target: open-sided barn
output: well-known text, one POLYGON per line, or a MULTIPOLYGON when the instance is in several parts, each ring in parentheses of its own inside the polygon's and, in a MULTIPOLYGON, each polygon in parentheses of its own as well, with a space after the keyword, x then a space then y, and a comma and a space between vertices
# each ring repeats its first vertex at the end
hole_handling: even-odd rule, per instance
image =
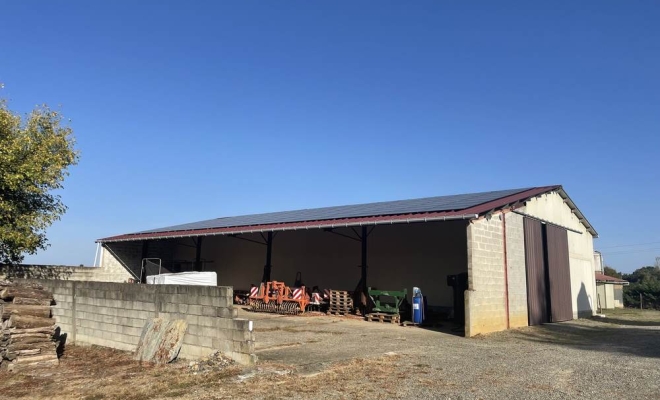
POLYGON ((132 279, 144 281, 147 274, 196 270, 217 271, 219 284, 245 290, 263 280, 279 280, 292 284, 299 272, 305 285, 348 290, 366 286, 394 290, 421 288, 431 308, 452 309, 456 316, 464 316, 465 336, 548 322, 564 321, 593 314, 595 292, 593 240, 598 234, 560 185, 456 195, 221 218, 99 239, 102 246, 101 267, 118 280, 132 279), (448 286, 448 276, 456 276, 456 283, 465 278, 466 286, 448 286))

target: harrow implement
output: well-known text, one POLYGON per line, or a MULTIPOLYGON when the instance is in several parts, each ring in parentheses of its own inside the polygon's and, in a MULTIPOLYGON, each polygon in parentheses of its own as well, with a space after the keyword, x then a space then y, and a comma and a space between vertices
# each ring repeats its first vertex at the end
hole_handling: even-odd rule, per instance
POLYGON ((292 315, 304 313, 310 301, 309 295, 307 294, 304 286, 292 290, 282 282, 274 281, 262 283, 257 290, 252 290, 249 299, 249 305, 253 311, 262 312, 268 312, 282 314, 292 314, 292 315))

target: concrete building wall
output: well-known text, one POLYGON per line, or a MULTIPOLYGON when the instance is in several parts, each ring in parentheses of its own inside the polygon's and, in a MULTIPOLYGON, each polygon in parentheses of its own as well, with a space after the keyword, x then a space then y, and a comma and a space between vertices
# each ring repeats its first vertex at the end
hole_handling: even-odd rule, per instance
MULTIPOLYGON (((426 223, 386 225, 377 226, 368 237, 368 286, 399 291, 405 287, 411 293, 413 285, 420 287, 432 306, 453 306, 453 290, 446 283, 446 276, 467 271, 467 252, 464 220, 426 223)), ((320 230, 281 231, 274 237, 273 246, 271 279, 283 281, 289 285, 293 285, 297 272, 301 272, 304 285, 344 290, 354 290, 360 280, 361 242, 320 230)), ((252 284, 257 284, 261 281, 267 246, 226 236, 204 237, 201 258, 214 261, 207 268, 217 272, 219 285, 232 286, 236 289, 247 289, 252 284)), ((174 258, 192 260, 195 256, 195 248, 171 244, 175 249, 174 258)), ((264 242, 259 234, 241 235, 242 238, 264 242)), ((350 228, 336 229, 342 235, 356 236, 350 228)))
POLYGON ((598 296, 596 300, 597 301, 596 305, 598 306, 598 300, 600 303, 599 302, 601 310, 602 309, 610 309, 614 306, 612 304, 613 298, 609 303, 608 300, 606 290, 606 284, 602 283, 598 283, 597 286, 597 296, 598 296))
POLYGON ((562 198, 556 191, 529 200, 521 211, 525 213, 580 232, 578 233, 568 231, 569 260, 570 264, 574 318, 592 316, 596 308, 596 292, 594 259, 593 238, 562 198))
POLYGON ((502 215, 498 214, 494 216, 473 221, 467 226, 468 274, 468 284, 469 288, 465 293, 466 312, 465 331, 466 336, 470 337, 480 334, 503 330, 507 329, 504 258, 503 232, 502 215))
POLYGON ((603 310, 618 308, 624 308, 623 295, 623 285, 601 283, 597 283, 597 293, 600 298, 600 305, 603 310))
POLYGON ((507 257, 508 279, 509 315, 509 328, 528 326, 527 285, 524 236, 523 216, 509 212, 504 214, 506 221, 506 243, 507 257))
POLYGON ((613 298, 614 308, 624 308, 623 291, 623 285, 612 285, 613 287, 613 298))
POLYGON ((615 302, 614 297, 615 299, 614 292, 614 286, 610 284, 606 284, 605 286, 604 284, 605 290, 605 294, 607 301, 608 309, 612 309, 615 308, 615 302))
POLYGON ((163 318, 167 320, 180 319, 186 320, 188 324, 180 354, 181 358, 195 359, 205 356, 216 350, 220 350, 239 363, 249 364, 254 362, 254 338, 251 321, 236 318, 236 311, 232 306, 233 289, 226 287, 209 287, 174 285, 148 285, 50 280, 34 280, 53 293, 56 304, 53 308, 53 315, 62 333, 66 335, 66 344, 96 345, 130 351, 135 350, 145 323, 153 318, 163 318))

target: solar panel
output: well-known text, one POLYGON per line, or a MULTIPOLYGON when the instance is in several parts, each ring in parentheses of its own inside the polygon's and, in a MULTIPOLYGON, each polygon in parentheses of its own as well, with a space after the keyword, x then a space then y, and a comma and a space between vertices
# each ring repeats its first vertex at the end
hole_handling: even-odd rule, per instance
POLYGON ((508 196, 528 190, 529 188, 516 189, 434 197, 415 199, 340 206, 277 212, 229 217, 219 218, 149 230, 136 233, 150 233, 232 227, 299 222, 348 218, 391 215, 415 213, 462 210, 508 196))

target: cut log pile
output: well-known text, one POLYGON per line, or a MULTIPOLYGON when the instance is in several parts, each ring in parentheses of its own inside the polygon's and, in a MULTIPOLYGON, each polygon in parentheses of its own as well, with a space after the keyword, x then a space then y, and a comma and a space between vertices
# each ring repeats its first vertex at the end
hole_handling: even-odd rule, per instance
POLYGON ((7 281, 0 281, 0 369, 13 371, 42 366, 57 365, 58 361, 57 349, 58 343, 54 338, 55 332, 55 321, 51 316, 51 304, 53 300, 52 294, 39 285, 33 284, 17 284, 7 281))

